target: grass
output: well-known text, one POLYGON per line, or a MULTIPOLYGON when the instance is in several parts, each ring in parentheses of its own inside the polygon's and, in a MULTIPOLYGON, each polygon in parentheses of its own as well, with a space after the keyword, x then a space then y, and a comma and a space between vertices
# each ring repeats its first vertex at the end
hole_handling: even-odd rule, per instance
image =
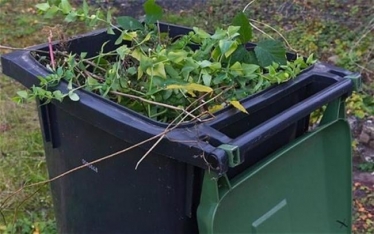
MULTIPOLYGON (((270 25, 279 31, 297 51, 304 55, 313 53, 321 60, 330 62, 350 70, 362 72, 366 87, 365 92, 356 94, 354 101, 350 101, 350 112, 361 117, 374 114, 374 103, 370 96, 374 87, 374 83, 372 79, 374 71, 374 45, 372 41, 374 34, 374 23, 372 19, 374 8, 368 1, 361 0, 355 1, 329 0, 323 2, 314 0, 306 1, 254 1, 245 12, 253 19, 252 23, 263 30, 269 35, 281 39, 277 33, 257 21, 270 25)), ((42 142, 35 103, 16 105, 11 99, 22 87, 0 73, 0 233, 55 233, 55 227, 52 205, 49 189, 46 185, 35 193, 35 188, 25 190, 15 196, 11 194, 26 183, 41 181, 48 178, 44 159, 42 142)), ((49 21, 44 19, 36 13, 33 7, 38 0, 26 0, 20 1, 0 0, 0 45, 6 45, 16 47, 23 47, 46 42, 48 36, 43 29, 54 27, 58 24, 64 24, 59 20, 49 21)), ((210 0, 204 8, 201 7, 174 11, 168 11, 165 21, 188 26, 199 26, 209 30, 218 25, 230 22, 232 15, 245 7, 250 1, 240 0, 230 5, 230 1, 218 0, 210 0)), ((354 187, 355 193, 354 214, 354 233, 369 233, 374 231, 374 225, 368 221, 374 206, 371 185, 355 183, 354 187)), ((69 25, 68 32, 72 33, 87 30, 80 25, 76 26, 69 25)), ((255 32, 257 37, 264 37, 263 33, 255 32)), ((10 50, 0 50, 0 54, 8 52, 10 50)))
MULTIPOLYGON (((47 179, 47 174, 44 157, 42 141, 36 109, 36 103, 31 103, 18 105, 11 101, 12 98, 17 90, 24 89, 22 87, 3 75, 0 75, 0 210, 1 214, 0 219, 0 232, 18 233, 22 232, 27 233, 27 229, 34 225, 35 227, 39 226, 44 230, 45 228, 43 223, 48 223, 54 220, 49 190, 46 186, 40 189, 36 196, 31 196, 35 191, 35 189, 27 189, 16 195, 12 195, 12 192, 17 190, 25 183, 41 181, 47 179)), ((0 1, 0 27, 3 31, 0 35, 0 44, 21 47, 29 46, 33 44, 44 42, 38 33, 44 24, 39 23, 40 17, 36 15, 32 7, 35 1, 4 1, 0 1)), ((0 50, 0 53, 9 52, 0 50)))
MULTIPOLYGON (((43 145, 35 102, 18 105, 11 100, 17 91, 25 88, 0 73, 0 233, 31 233, 38 230, 42 233, 55 233, 55 224, 49 186, 44 186, 39 189, 35 188, 26 189, 16 195, 12 194, 25 184, 43 181, 48 178, 44 156, 43 145)), ((63 24, 62 20, 55 20, 51 22, 38 15, 33 6, 40 1, 32 0, 17 1, 5 0, 0 0, 0 44, 20 48, 47 42, 47 37, 45 31, 48 27, 54 27, 58 24, 63 24)), ((78 25, 70 28, 67 32, 82 32, 84 28, 77 29, 78 25)), ((0 50, 0 54, 10 52, 10 50, 0 50)))

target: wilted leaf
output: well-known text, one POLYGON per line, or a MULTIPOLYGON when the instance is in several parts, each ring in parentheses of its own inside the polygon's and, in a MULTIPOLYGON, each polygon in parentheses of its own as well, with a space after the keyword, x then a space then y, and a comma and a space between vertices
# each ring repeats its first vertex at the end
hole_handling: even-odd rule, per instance
POLYGON ((175 51, 170 51, 167 55, 168 59, 174 63, 179 63, 184 60, 187 56, 187 52, 183 50, 179 50, 175 51))
POLYGON ((139 66, 137 70, 139 71, 137 72, 138 76, 137 79, 140 79, 143 75, 144 74, 143 71, 140 66, 139 66))
POLYGON ((222 109, 223 109, 224 105, 222 104, 218 105, 215 105, 208 108, 209 113, 214 113, 222 109))
POLYGON ((143 54, 141 52, 139 48, 136 48, 136 50, 135 48, 131 54, 131 56, 139 61, 140 61, 143 54))
POLYGON ((158 76, 162 78, 166 79, 166 74, 165 70, 164 65, 163 63, 159 63, 150 68, 146 68, 148 69, 146 71, 148 75, 153 76, 158 76))
POLYGON ((192 91, 203 92, 208 93, 213 92, 213 89, 210 87, 195 83, 190 83, 186 84, 175 84, 169 85, 165 88, 168 89, 184 89, 188 91, 192 91))
POLYGON ((151 37, 151 33, 148 33, 144 39, 139 43, 139 45, 144 43, 145 42, 149 41, 151 37))
POLYGON ((234 107, 242 112, 246 113, 247 115, 248 113, 246 109, 245 109, 239 101, 230 101, 230 104, 234 106, 234 107))
POLYGON ((137 38, 138 34, 137 36, 137 32, 128 32, 124 31, 122 34, 122 39, 125 40, 131 41, 136 38, 137 38))

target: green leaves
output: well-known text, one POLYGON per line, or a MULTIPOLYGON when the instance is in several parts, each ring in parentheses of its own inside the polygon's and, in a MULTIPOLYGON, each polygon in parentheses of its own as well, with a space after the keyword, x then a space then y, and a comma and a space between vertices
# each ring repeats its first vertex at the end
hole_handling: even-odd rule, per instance
POLYGON ((57 90, 53 92, 53 94, 54 98, 61 102, 62 102, 64 98, 66 95, 65 95, 59 90, 57 90))
POLYGON ((42 3, 38 4, 35 5, 36 8, 42 11, 47 11, 50 7, 49 3, 47 1, 46 3, 42 3))
POLYGON ((116 49, 117 54, 119 55, 121 60, 125 59, 125 56, 129 54, 131 51, 128 47, 127 45, 124 45, 116 49))
POLYGON ((155 3, 155 0, 148 0, 144 3, 143 7, 146 14, 145 21, 146 24, 153 24, 155 23, 162 18, 163 14, 163 10, 162 9, 159 5, 155 3))
POLYGON ((219 42, 219 46, 221 53, 225 55, 226 58, 230 56, 237 48, 238 45, 236 41, 224 40, 220 40, 219 42))
MULTIPOLYGON (((246 43, 252 39, 252 28, 245 14, 241 12, 234 17, 232 24, 224 28, 217 28, 213 35, 200 28, 194 27, 190 33, 177 38, 169 38, 168 32, 159 32, 159 28, 153 24, 162 18, 163 10, 154 0, 147 0, 143 6, 146 16, 143 23, 130 16, 119 16, 115 23, 109 10, 105 15, 99 11, 90 14, 90 8, 85 0, 81 8, 72 8, 67 0, 50 1, 39 4, 35 6, 47 16, 53 16, 61 12, 68 22, 83 20, 90 26, 96 26, 100 23, 105 23, 109 34, 117 35, 113 42, 117 46, 108 52, 106 41, 94 56, 89 53, 71 54, 64 58, 57 58, 55 72, 45 77, 40 77, 40 87, 34 87, 30 93, 23 91, 18 92, 18 97, 22 100, 36 97, 49 101, 53 99, 61 101, 66 97, 73 101, 80 101, 76 91, 82 89, 99 94, 156 120, 167 122, 173 121, 176 117, 180 118, 180 110, 189 107, 197 109, 190 118, 204 116, 207 112, 211 113, 230 105, 244 113, 248 113, 239 100, 266 88, 273 84, 284 82, 296 76, 314 60, 310 57, 305 62, 302 57, 290 62, 286 62, 285 49, 281 42, 270 40, 260 41, 254 49, 247 50, 246 43), (68 90, 65 94, 58 90, 48 90, 57 86, 62 79, 68 82, 68 90), (218 98, 212 98, 218 94, 222 95, 218 98), (133 98, 124 98, 127 94, 133 98), (201 104, 203 108, 196 108, 201 104)), ((49 64, 49 60, 44 63, 49 64)))
POLYGON ((77 13, 73 11, 71 12, 66 16, 64 20, 69 23, 69 22, 73 22, 76 21, 77 17, 77 13))
POLYGON ((211 37, 211 35, 204 30, 200 28, 194 27, 193 28, 193 29, 196 35, 201 39, 205 39, 211 37))
POLYGON ((265 67, 270 65, 274 62, 281 64, 286 64, 286 51, 283 45, 280 41, 270 40, 266 40, 258 43, 254 50, 259 64, 261 67, 265 67))
POLYGON ((151 76, 158 76, 162 78, 166 79, 166 75, 165 68, 163 63, 158 63, 151 66, 151 67, 146 69, 147 74, 151 76))
POLYGON ((252 38, 252 28, 250 24, 248 19, 243 12, 241 12, 237 14, 233 20, 232 25, 239 26, 240 26, 239 32, 240 36, 239 37, 242 43, 245 43, 251 40, 252 38))
POLYGON ((70 99, 70 100, 75 101, 79 101, 80 99, 78 95, 74 92, 72 91, 71 90, 68 94, 68 95, 70 99))
MULTIPOLYGON (((87 16, 88 16, 89 12, 89 7, 86 0, 83 0, 83 7, 82 5, 84 15, 87 16)), ((109 20, 111 19, 107 18, 108 21, 111 21, 109 20)), ((110 11, 108 11, 108 14, 110 14, 110 11)))
POLYGON ((118 25, 125 30, 134 30, 143 29, 143 26, 139 21, 132 17, 128 16, 120 16, 122 17, 118 17, 117 20, 118 25))
POLYGON ((60 7, 63 13, 66 14, 70 13, 72 9, 72 8, 68 0, 61 0, 60 7))
POLYGON ((18 91, 16 92, 19 97, 23 99, 28 99, 29 95, 29 93, 25 90, 20 90, 22 91, 18 91))

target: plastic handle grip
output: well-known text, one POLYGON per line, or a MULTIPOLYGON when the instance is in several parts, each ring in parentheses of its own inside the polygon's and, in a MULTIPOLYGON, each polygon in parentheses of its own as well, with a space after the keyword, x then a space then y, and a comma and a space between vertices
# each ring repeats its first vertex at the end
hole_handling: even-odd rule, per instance
POLYGON ((348 79, 343 79, 338 82, 295 105, 279 114, 268 120, 256 127, 233 139, 229 144, 231 145, 238 146, 242 157, 250 150, 254 147, 263 142, 268 138, 284 129, 288 126, 294 123, 301 118, 307 116, 313 111, 322 106, 330 102, 339 98, 348 92, 352 89, 352 81, 348 79))

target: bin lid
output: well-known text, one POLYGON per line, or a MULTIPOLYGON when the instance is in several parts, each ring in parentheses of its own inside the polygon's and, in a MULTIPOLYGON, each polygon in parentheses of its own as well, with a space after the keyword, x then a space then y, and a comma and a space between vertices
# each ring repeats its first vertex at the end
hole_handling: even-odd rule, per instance
POLYGON ((338 120, 309 133, 271 155, 258 166, 252 167, 229 181, 225 176, 218 178, 212 173, 207 172, 204 179, 201 200, 198 210, 198 220, 200 233, 351 233, 351 138, 349 125, 343 120, 338 120))

